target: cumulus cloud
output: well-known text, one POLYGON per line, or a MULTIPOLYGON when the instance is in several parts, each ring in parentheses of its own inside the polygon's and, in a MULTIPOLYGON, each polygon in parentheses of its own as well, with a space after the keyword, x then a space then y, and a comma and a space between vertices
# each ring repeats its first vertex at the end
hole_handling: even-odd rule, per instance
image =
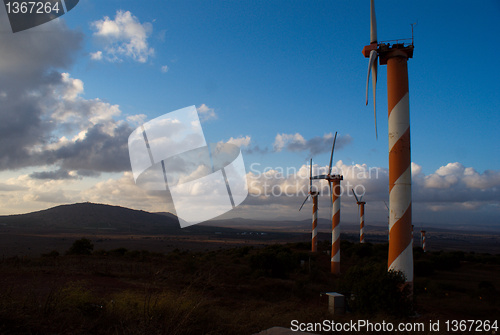
MULTIPOLYGON (((74 178, 69 172, 76 171, 76 176, 93 175, 103 172, 118 172, 130 169, 127 145, 128 136, 132 130, 127 122, 114 119, 122 114, 119 106, 104 102, 99 99, 84 99, 84 82, 60 70, 70 66, 74 55, 81 47, 82 34, 69 30, 60 19, 20 34, 0 34, 0 49, 4 55, 0 58, 0 97, 1 101, 0 126, 0 171, 30 167, 54 166, 56 170, 49 172, 44 167, 41 172, 34 172, 30 177, 40 180, 52 177, 58 180, 74 178)), ((9 21, 0 19, 0 26, 9 21)))
POLYGON ((122 206, 130 208, 146 210, 152 212, 161 212, 166 211, 175 213, 175 211, 169 191, 149 191, 139 187, 135 184, 133 176, 131 172, 127 171, 117 178, 110 178, 104 181, 99 182, 80 193, 81 198, 87 201, 98 203, 103 203, 122 206))
MULTIPOLYGON (((479 173, 474 169, 470 167, 466 167, 460 163, 454 162, 440 167, 433 173, 426 175, 420 172, 413 175, 414 197, 417 201, 428 203, 452 203, 459 204, 465 209, 477 208, 478 202, 483 204, 496 203, 500 203, 500 171, 490 170, 479 173)), ((433 207, 433 210, 439 210, 439 207, 433 207)))
POLYGON ((147 117, 145 114, 139 114, 137 115, 133 115, 127 116, 126 120, 132 125, 137 126, 142 125, 145 121, 147 117))
POLYGON ((98 52, 90 53, 91 60, 102 60, 103 58, 103 56, 102 51, 96 51, 98 52))
MULTIPOLYGON (((60 19, 19 34, 0 34, 0 49, 2 53, 0 60, 0 90, 3 94, 0 117, 0 170, 17 168, 37 164, 36 159, 44 157, 33 157, 32 152, 34 147, 49 144, 53 139, 53 135, 56 125, 51 116, 47 114, 46 101, 51 97, 55 99, 64 99, 73 98, 82 88, 77 81, 69 83, 57 70, 71 65, 73 56, 80 48, 82 38, 82 34, 69 30, 60 19), (59 96, 54 95, 53 88, 59 85, 66 85, 67 90, 59 96)), ((3 10, 0 15, 0 27, 7 31, 8 21, 3 10)))
POLYGON ((218 117, 217 116, 214 109, 209 107, 205 104, 203 104, 195 108, 199 111, 198 112, 200 119, 201 122, 204 122, 212 119, 216 119, 218 117))
POLYGON ((247 135, 248 136, 242 136, 235 138, 231 137, 227 142, 228 143, 233 144, 241 148, 242 147, 247 147, 249 146, 251 141, 251 137, 247 135))
MULTIPOLYGON (((249 190, 251 194, 268 197, 286 196, 285 197, 305 196, 309 190, 309 185, 310 165, 303 165, 297 169, 293 167, 278 167, 270 168, 265 166, 261 172, 262 167, 258 164, 254 164, 250 166, 250 172, 246 175, 249 182, 249 190)), ((342 187, 342 194, 352 197, 352 189, 354 188, 357 194, 361 194, 368 193, 372 196, 383 197, 388 184, 388 173, 387 169, 375 167, 369 167, 365 164, 355 164, 349 165, 340 160, 332 167, 332 174, 339 174, 343 176, 342 187)), ((323 195, 329 196, 329 188, 328 183, 324 180, 313 180, 313 187, 323 195)), ((311 167, 313 176, 323 175, 328 173, 328 166, 322 166, 315 164, 311 167)))
POLYGON ((38 179, 32 178, 28 175, 21 175, 6 180, 6 184, 17 190, 6 193, 0 189, 0 197, 3 201, 3 210, 6 211, 20 212, 15 209, 21 209, 21 211, 43 209, 56 204, 73 202, 77 197, 78 193, 67 189, 73 185, 74 181, 62 179, 38 179))
MULTIPOLYGON (((107 15, 102 19, 91 23, 91 27, 95 30, 94 36, 104 44, 104 49, 105 59, 112 62, 121 62, 125 57, 141 63, 147 62, 148 58, 154 55, 154 49, 148 45, 148 38, 151 34, 153 29, 151 23, 141 23, 138 18, 133 15, 128 11, 122 11, 117 11, 114 19, 110 19, 107 15)), ((91 59, 103 59, 103 53, 101 50, 91 54, 91 59)))
POLYGON ((166 65, 162 66, 161 67, 161 72, 163 73, 167 73, 169 69, 170 68, 166 65))
MULTIPOLYGON (((413 196, 414 216, 417 220, 425 215, 426 220, 432 220, 432 213, 449 213, 448 217, 435 216, 435 221, 463 221, 465 217, 481 212, 491 213, 495 211, 499 215, 500 205, 500 171, 494 171, 490 170, 480 173, 459 163, 450 163, 427 175, 422 172, 422 167, 416 163, 412 163, 413 180, 412 191, 413 196)), ((309 187, 309 165, 303 165, 297 169, 293 167, 265 167, 255 163, 250 165, 247 175, 249 190, 251 197, 245 201, 244 205, 246 212, 267 212, 286 216, 293 210, 298 209, 302 200, 306 197, 309 187)), ((370 167, 365 164, 346 164, 340 160, 334 166, 333 173, 343 175, 341 197, 343 210, 351 215, 356 211, 355 201, 352 193, 352 189, 367 202, 367 210, 372 220, 385 221, 387 213, 383 201, 388 201, 389 187, 388 168, 370 167)), ((313 187, 320 192, 320 216, 325 218, 328 214, 329 202, 329 190, 328 183, 323 180, 313 180, 313 187)), ((328 167, 313 164, 313 175, 326 174, 328 167)))
MULTIPOLYGON (((299 133, 291 134, 282 134, 277 134, 273 146, 273 150, 277 152, 285 150, 292 152, 300 152, 307 151, 310 155, 314 155, 331 151, 334 136, 331 132, 322 136, 317 136, 307 140, 299 133)), ((337 137, 336 144, 336 149, 339 149, 350 143, 352 139, 350 135, 346 135, 337 137)))

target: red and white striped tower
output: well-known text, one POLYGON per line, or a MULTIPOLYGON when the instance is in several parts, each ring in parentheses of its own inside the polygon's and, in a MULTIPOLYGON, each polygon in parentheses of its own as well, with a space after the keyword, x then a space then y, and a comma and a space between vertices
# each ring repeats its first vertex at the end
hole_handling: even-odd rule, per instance
POLYGON ((356 203, 358 204, 360 211, 360 243, 365 243, 364 232, 364 206, 366 202, 363 202, 361 201, 356 203))
POLYGON ((365 243, 364 234, 364 205, 367 203, 362 201, 363 195, 359 198, 357 196, 353 188, 352 190, 353 194, 357 202, 358 206, 358 210, 360 214, 360 243, 365 243))
MULTIPOLYGON (((377 38, 375 12, 373 0, 370 3, 371 28, 370 33, 371 43, 363 48, 363 55, 370 59, 368 70, 373 72, 372 81, 373 89, 375 94, 377 69, 376 59, 380 57, 380 65, 387 65, 388 116, 389 148, 389 206, 390 210, 389 227, 389 243, 388 270, 395 270, 403 272, 412 292, 413 282, 413 253, 411 235, 412 218, 411 213, 411 172, 410 139, 409 96, 407 60, 413 56, 413 38, 411 44, 405 43, 378 43, 377 38)), ((375 107, 375 95, 374 93, 374 109, 375 107)))
POLYGON ((317 249, 317 234, 318 212, 318 198, 319 192, 313 190, 312 179, 313 181, 312 172, 312 160, 311 158, 310 165, 309 190, 308 195, 300 207, 299 212, 307 201, 310 196, 313 201, 312 224, 312 238, 311 243, 312 241, 311 251, 316 253, 317 249))
POLYGON ((329 183, 331 200, 332 202, 332 244, 330 258, 331 256, 331 273, 336 274, 340 274, 340 206, 340 197, 342 192, 340 182, 344 177, 341 175, 336 175, 332 174, 333 157, 337 134, 336 131, 334 138, 328 170, 327 174, 311 177, 311 179, 324 179, 329 183))
POLYGON ((330 175, 328 179, 327 179, 330 184, 331 189, 332 207, 332 234, 331 259, 331 273, 336 274, 340 274, 340 210, 341 205, 340 200, 341 190, 340 181, 344 179, 342 175, 330 175))
POLYGON ((319 193, 317 192, 310 192, 312 199, 313 203, 312 224, 312 247, 311 251, 316 253, 317 249, 317 234, 318 214, 318 197, 319 193))
POLYGON ((426 235, 425 237, 426 231, 422 230, 421 233, 421 244, 424 254, 426 251, 426 235))
POLYGON ((396 44, 391 47, 383 45, 379 48, 380 64, 387 64, 388 107, 389 129, 389 192, 390 220, 389 224, 390 234, 388 265, 389 270, 401 271, 405 274, 407 283, 413 286, 413 254, 411 236, 412 219, 411 214, 411 168, 410 145, 409 100, 407 60, 412 57, 414 47, 396 44))

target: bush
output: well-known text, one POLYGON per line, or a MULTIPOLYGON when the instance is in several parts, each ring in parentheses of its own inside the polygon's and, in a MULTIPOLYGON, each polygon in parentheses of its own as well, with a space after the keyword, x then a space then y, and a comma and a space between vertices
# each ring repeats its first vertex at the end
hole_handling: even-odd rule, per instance
POLYGON ((379 313, 386 313, 398 317, 407 316, 411 314, 412 310, 409 287, 405 283, 405 277, 401 272, 391 271, 387 271, 385 265, 376 265, 373 264, 365 266, 352 266, 341 280, 341 292, 352 299, 348 299, 348 306, 356 313, 362 313, 366 315, 373 315, 379 313))
POLYGON ((91 255, 93 250, 94 246, 89 239, 85 238, 81 238, 83 239, 76 240, 70 248, 66 253, 68 255, 91 255))
POLYGON ((291 271, 298 267, 299 263, 298 256, 290 250, 290 248, 280 245, 272 245, 263 249, 250 257, 250 264, 253 270, 262 270, 266 275, 277 278, 286 278, 291 271))
POLYGON ((452 270, 460 267, 460 265, 461 255, 456 253, 440 252, 436 252, 438 253, 433 253, 430 259, 434 264, 435 268, 442 270, 452 270))

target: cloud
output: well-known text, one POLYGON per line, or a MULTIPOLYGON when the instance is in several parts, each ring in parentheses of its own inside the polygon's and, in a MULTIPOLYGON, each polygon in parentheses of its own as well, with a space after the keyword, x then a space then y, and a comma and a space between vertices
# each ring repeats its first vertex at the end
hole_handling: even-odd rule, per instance
POLYGON ((84 170, 104 172, 118 172, 130 170, 130 162, 128 154, 128 137, 133 130, 128 124, 122 123, 113 124, 113 134, 107 133, 106 126, 99 124, 95 125, 88 129, 83 139, 79 139, 61 147, 57 150, 45 152, 52 159, 47 162, 60 164, 61 168, 71 170, 84 170))
MULTIPOLYGON (((451 203, 460 204, 464 209, 468 209, 477 207, 477 201, 483 204, 500 203, 500 171, 490 170, 479 173, 473 168, 463 166, 461 163, 455 162, 442 166, 433 173, 426 175, 420 172, 413 175, 414 197, 417 201, 428 203, 451 203), (474 206, 470 205, 475 202, 474 206)), ((436 211, 439 207, 434 208, 436 211)))
MULTIPOLYGON (((299 133, 291 134, 281 134, 277 134, 273 146, 273 151, 278 152, 285 150, 292 152, 300 152, 307 151, 310 155, 314 155, 331 151, 331 147, 333 142, 333 134, 329 133, 324 135, 321 137, 317 136, 307 140, 299 133)), ((351 135, 345 135, 337 138, 336 143, 336 149, 341 149, 352 141, 351 135)))
MULTIPOLYGON (((424 217, 428 221, 447 223, 464 222, 472 217, 479 221, 482 213, 489 217, 500 214, 500 171, 489 170, 480 173, 459 163, 449 163, 429 174, 424 174, 421 165, 412 162, 413 182, 412 186, 414 217, 415 222, 424 217), (445 180, 439 183, 443 188, 436 188, 435 178, 445 180), (448 213, 444 217, 441 213, 448 213)), ((309 165, 303 165, 299 168, 289 167, 265 167, 253 162, 248 170, 247 177, 250 195, 238 213, 252 213, 253 218, 263 218, 280 216, 294 218, 290 213, 298 208, 307 195, 309 188, 309 165)), ((388 217, 383 201, 388 202, 389 169, 380 167, 370 167, 365 164, 346 164, 340 160, 334 165, 334 173, 343 175, 341 200, 344 220, 354 222, 357 208, 351 189, 355 189, 357 196, 364 195, 363 200, 367 201, 367 213, 372 221, 384 222, 388 217)), ((320 217, 326 217, 329 213, 329 184, 323 180, 313 180, 313 187, 320 191, 320 217)), ((314 164, 313 176, 327 173, 327 167, 314 164)))
MULTIPOLYGON (((141 63, 147 62, 148 58, 154 55, 154 49, 148 45, 148 38, 151 34, 153 29, 151 23, 141 23, 138 18, 133 15, 128 11, 124 11, 118 10, 113 21, 107 16, 100 20, 95 21, 91 23, 91 27, 95 30, 94 36, 104 44, 105 59, 112 62, 121 62, 125 57, 141 63)), ((104 57, 101 50, 91 54, 91 59, 101 59, 104 57)))
MULTIPOLYGON (((293 167, 275 167, 273 168, 265 167, 260 171, 262 167, 258 164, 254 164, 250 166, 250 172, 246 175, 249 182, 249 192, 255 195, 267 197, 287 197, 306 196, 309 190, 310 165, 303 165, 297 169, 293 167)), ((339 160, 332 169, 333 174, 339 174, 343 176, 342 187, 342 193, 349 197, 353 197, 351 189, 355 189, 357 194, 370 194, 370 196, 383 198, 388 187, 388 170, 377 167, 369 167, 365 164, 356 164, 348 165, 339 160)), ((313 180, 313 187, 323 195, 329 196, 329 188, 328 183, 324 180, 313 180)), ((328 166, 322 166, 315 164, 311 167, 313 176, 322 175, 327 174, 328 166)))
POLYGON ((0 192, 7 192, 20 191, 24 191, 28 189, 27 187, 22 186, 18 185, 14 185, 5 183, 0 183, 0 192))
MULTIPOLYGON (((48 84, 39 86, 39 90, 45 93, 35 101, 29 97, 11 103, 19 109, 11 111, 21 117, 20 124, 14 124, 18 119, 6 120, 4 126, 9 127, 27 128, 25 132, 31 131, 38 136, 27 137, 12 143, 13 137, 5 137, 10 134, 3 132, 1 144, 10 147, 4 147, 4 154, 0 158, 0 169, 22 168, 30 166, 57 165, 65 170, 89 170, 102 172, 123 171, 130 168, 127 145, 127 139, 132 130, 129 124, 123 121, 117 121, 113 118, 122 114, 118 106, 103 102, 99 99, 86 100, 80 96, 83 92, 83 82, 78 79, 73 79, 66 72, 53 77, 59 78, 48 84), (54 138, 57 133, 59 138, 54 138)), ((34 175, 40 177, 44 175, 34 175)))
POLYGON ((231 137, 227 142, 228 143, 233 144, 239 147, 247 147, 249 146, 251 141, 251 137, 247 135, 248 136, 242 136, 235 138, 231 137))
POLYGON ((1 10, 0 15, 0 28, 4 33, 0 34, 0 45, 2 52, 0 59, 0 91, 9 96, 36 89, 40 84, 50 82, 52 78, 50 74, 52 69, 64 69, 72 65, 75 54, 81 49, 83 38, 83 33, 68 29, 63 20, 55 20, 18 34, 5 33, 11 29, 5 11, 1 10))
MULTIPOLYGON (((0 49, 2 53, 0 60, 0 91, 2 95, 0 119, 0 170, 12 169, 39 164, 35 161, 40 158, 43 165, 43 157, 33 153, 34 148, 49 144, 53 139, 57 124, 52 117, 46 103, 50 100, 52 106, 56 100, 73 99, 83 87, 79 81, 70 81, 57 70, 68 67, 72 64, 73 55, 80 49, 82 38, 81 33, 70 31, 60 19, 19 34, 0 34, 0 49), (56 86, 65 87, 65 91, 53 92, 56 86)), ((8 21, 4 11, 0 13, 0 29, 8 30, 8 21)))
POLYGON ((253 153, 262 154, 266 154, 270 152, 269 148, 267 146, 263 148, 262 148, 258 145, 253 145, 255 146, 245 148, 244 151, 245 153, 250 154, 255 154, 253 153))
POLYGON ((169 212, 176 213, 169 192, 165 191, 148 191, 136 185, 133 178, 132 172, 128 171, 122 174, 119 178, 112 178, 98 183, 80 193, 81 201, 88 201, 96 203, 104 203, 112 205, 117 205, 135 209, 146 210, 152 212, 168 211, 169 212))
POLYGON ((35 172, 29 175, 31 179, 39 179, 44 180, 42 179, 54 180, 75 179, 79 178, 74 174, 70 174, 70 172, 66 170, 60 169, 53 171, 49 171, 35 172))
POLYGON ((21 175, 7 180, 8 185, 17 190, 8 192, 8 196, 4 198, 4 190, 0 190, 0 195, 3 199, 3 210, 9 212, 18 209, 23 212, 32 209, 43 209, 56 204, 72 202, 78 198, 78 193, 70 190, 69 187, 74 186, 75 181, 62 179, 34 179, 27 175, 21 175))
POLYGON ((161 67, 161 72, 163 73, 167 73, 169 69, 170 68, 166 65, 162 66, 161 67))
MULTIPOLYGON (((0 170, 9 170, 30 167, 43 167, 50 166, 56 169, 50 172, 33 172, 32 177, 39 180, 51 177, 59 180, 74 178, 69 173, 74 170, 77 176, 92 176, 102 172, 118 172, 130 169, 127 145, 128 136, 132 130, 127 122, 114 119, 122 115, 119 106, 104 102, 99 99, 84 99, 84 82, 60 70, 71 65, 74 54, 80 50, 82 37, 80 33, 70 31, 60 19, 19 34, 0 34, 0 49, 4 51, 0 61, 0 96, 1 102, 0 125, 0 170)), ((0 26, 8 22, 5 17, 0 22, 0 26)), ((140 116, 130 116, 130 118, 140 118, 140 116)))
POLYGON ((98 52, 90 53, 91 60, 102 60, 103 58, 103 56, 102 51, 96 51, 98 52))
POLYGON ((200 119, 200 121, 203 122, 213 119, 215 119, 218 117, 217 116, 213 108, 209 108, 206 104, 203 104, 198 107, 195 108, 197 109, 200 119))
POLYGON ((147 117, 145 114, 137 114, 139 115, 135 115, 127 116, 126 119, 131 125, 136 126, 142 125, 145 121, 147 117))

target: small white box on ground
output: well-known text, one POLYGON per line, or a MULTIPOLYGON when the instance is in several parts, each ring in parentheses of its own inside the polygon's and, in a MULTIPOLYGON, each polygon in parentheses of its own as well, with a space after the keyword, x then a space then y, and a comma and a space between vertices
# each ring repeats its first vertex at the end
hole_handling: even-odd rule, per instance
POLYGON ((333 292, 327 292, 326 294, 328 297, 328 307, 329 313, 334 314, 344 314, 345 312, 345 296, 339 293, 333 292))

